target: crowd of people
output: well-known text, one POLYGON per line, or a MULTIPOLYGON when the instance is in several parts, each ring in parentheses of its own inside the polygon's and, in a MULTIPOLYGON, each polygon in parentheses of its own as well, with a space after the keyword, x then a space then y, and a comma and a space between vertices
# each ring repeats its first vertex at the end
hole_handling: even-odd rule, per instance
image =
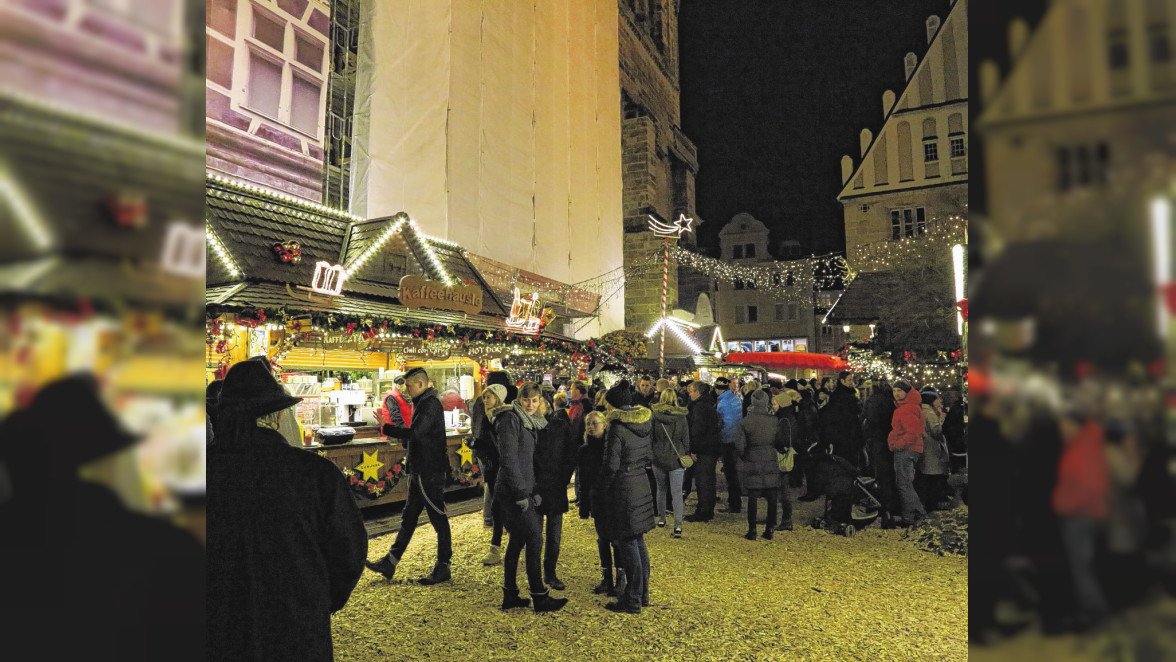
POLYGON ((970 634, 973 641, 984 643, 1036 622, 1046 634, 1089 631, 1115 613, 1163 592, 1175 590, 1171 521, 1176 514, 1176 492, 1170 474, 1172 454, 1164 438, 1162 403, 1157 388, 1093 381, 1066 384, 1042 374, 1009 381, 999 393, 975 388, 976 410, 970 422, 977 439, 973 459, 985 479, 977 485, 979 506, 971 518, 970 634))
MULTIPOLYGON (((465 404, 471 416, 471 445, 485 481, 482 521, 491 534, 483 565, 503 565, 502 610, 529 607, 536 612, 556 612, 569 602, 550 593, 568 589, 559 576, 563 517, 574 505, 580 518, 594 521, 602 580, 591 591, 616 598, 604 606, 616 613, 637 614, 650 604, 650 563, 644 535, 671 524, 669 538, 681 539, 686 525, 714 520, 720 462, 726 489, 726 513, 746 513, 749 541, 793 529, 792 489, 804 489, 803 501, 830 496, 821 468, 832 463, 854 476, 871 476, 880 486, 884 506, 910 525, 929 510, 949 506, 953 497, 946 478, 953 456, 966 454, 966 426, 950 424, 954 416, 963 421, 960 403, 902 381, 891 385, 860 380, 849 372, 830 380, 746 381, 721 377, 714 382, 641 379, 616 383, 514 384, 506 372, 490 372, 480 398, 465 404), (517 576, 522 556, 530 597, 521 597, 517 576), (757 530, 760 498, 768 510, 762 533, 757 530), (694 513, 682 512, 689 493, 698 493, 694 513), (795 464, 786 472, 780 457, 795 452, 795 464)), ((409 547, 423 510, 437 535, 437 559, 430 574, 415 581, 427 586, 451 581, 452 542, 443 491, 449 466, 443 409, 426 369, 411 369, 396 386, 402 397, 387 404, 382 433, 405 444, 410 485, 398 534, 386 554, 367 562, 367 542, 358 510, 341 475, 328 460, 282 442, 280 413, 292 400, 259 361, 245 361, 229 370, 216 403, 209 478, 220 490, 210 504, 221 532, 208 550, 217 580, 210 582, 209 605, 217 604, 224 650, 289 648, 329 656, 329 614, 343 606, 364 568, 391 580, 409 547), (284 491, 256 490, 250 474, 263 466, 287 476, 284 491), (289 556, 304 579, 295 586, 281 580, 290 564, 272 559, 274 552, 289 556), (260 614, 273 622, 264 636, 249 638, 242 630, 260 614), (269 600, 281 595, 282 611, 249 604, 250 600, 269 600)))

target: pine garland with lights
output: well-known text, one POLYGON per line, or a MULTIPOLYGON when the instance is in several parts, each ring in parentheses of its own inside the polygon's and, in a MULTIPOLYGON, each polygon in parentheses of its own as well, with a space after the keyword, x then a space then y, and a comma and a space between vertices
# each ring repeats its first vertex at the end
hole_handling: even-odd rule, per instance
POLYGON ((767 292, 779 300, 811 304, 814 290, 831 288, 844 281, 847 275, 844 257, 839 255, 806 258, 789 261, 770 261, 746 264, 728 262, 696 253, 680 246, 671 246, 670 255, 677 263, 716 279, 729 283, 741 282, 752 285, 755 289, 767 292))

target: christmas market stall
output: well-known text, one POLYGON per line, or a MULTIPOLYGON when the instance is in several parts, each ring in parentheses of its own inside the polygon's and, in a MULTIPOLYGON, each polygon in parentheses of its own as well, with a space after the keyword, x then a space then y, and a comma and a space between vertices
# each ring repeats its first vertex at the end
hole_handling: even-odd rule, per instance
POLYGON ((445 409, 453 490, 481 484, 478 466, 471 459, 468 401, 479 396, 487 371, 507 368, 515 378, 534 378, 560 371, 576 375, 586 360, 579 342, 548 330, 552 314, 539 308, 537 296, 523 297, 516 289, 508 306, 486 282, 460 246, 424 235, 406 214, 368 220, 210 175, 207 185, 208 266, 206 364, 208 380, 221 377, 233 363, 264 354, 291 393, 304 399, 285 434, 290 442, 332 460, 348 477, 361 507, 403 500, 407 494, 405 449, 399 441, 381 436, 382 408, 400 406, 395 378, 416 366, 426 368, 445 409))

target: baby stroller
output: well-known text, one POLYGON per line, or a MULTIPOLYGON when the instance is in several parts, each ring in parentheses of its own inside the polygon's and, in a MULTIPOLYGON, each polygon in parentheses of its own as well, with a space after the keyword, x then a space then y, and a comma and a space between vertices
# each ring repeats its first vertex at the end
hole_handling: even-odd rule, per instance
POLYGON ((813 486, 826 496, 824 515, 813 519, 812 528, 821 528, 852 538, 859 530, 881 518, 881 526, 885 529, 894 528, 892 515, 883 507, 876 482, 873 478, 857 476, 857 471, 851 463, 839 456, 826 454, 813 457, 813 486))

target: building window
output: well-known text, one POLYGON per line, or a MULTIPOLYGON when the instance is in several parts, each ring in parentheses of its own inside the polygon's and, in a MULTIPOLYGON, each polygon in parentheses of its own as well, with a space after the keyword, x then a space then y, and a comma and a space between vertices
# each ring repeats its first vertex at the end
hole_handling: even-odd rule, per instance
POLYGON ((934 162, 938 161, 937 143, 933 141, 924 143, 924 152, 925 162, 934 162))
POLYGON ((1072 184, 1070 177, 1070 152, 1068 147, 1062 147, 1057 150, 1058 169, 1059 167, 1058 189, 1061 191, 1066 191, 1070 189, 1072 184))
POLYGON ((234 61, 234 47, 206 34, 206 72, 207 80, 231 90, 234 61))
POLYGON ((1129 63, 1127 38, 1125 31, 1117 31, 1108 35, 1108 52, 1109 64, 1111 69, 1122 69, 1127 67, 1129 63))
POLYGON ((313 136, 317 133, 321 92, 321 85, 303 76, 295 74, 293 78, 290 125, 303 133, 313 136))
POLYGON ((832 326, 822 325, 822 336, 825 338, 831 338, 833 334, 832 326))
POLYGON ((736 324, 748 324, 758 322, 758 307, 755 305, 741 305, 736 307, 736 324))
POLYGON ((247 104, 250 109, 277 121, 282 85, 282 65, 274 62, 269 58, 251 50, 250 59, 248 99, 247 104))
POLYGON ((323 67, 323 57, 325 50, 325 45, 321 42, 308 36, 296 31, 295 34, 295 59, 301 64, 315 71, 320 71, 323 67))
POLYGON ((734 245, 733 248, 733 259, 741 259, 744 257, 743 253, 744 249, 744 245, 734 245))
POLYGON ((1096 146, 1095 165, 1095 175, 1097 183, 1105 183, 1108 181, 1109 169, 1109 150, 1108 146, 1105 142, 1101 142, 1096 146))
POLYGON ((926 230, 925 208, 921 207, 892 209, 891 216, 892 228, 891 239, 896 240, 908 237, 924 234, 926 230))
POLYGON ((1091 184, 1091 162, 1089 149, 1083 145, 1076 148, 1076 174, 1075 181, 1077 186, 1085 186, 1091 184))
POLYGON ((747 306, 747 315, 748 323, 754 323, 758 322, 758 307, 754 305, 749 305, 751 306, 747 306))
POLYGON ((870 211, 870 206, 867 204, 863 204, 859 206, 862 213, 866 213, 870 211))
POLYGON ((756 248, 755 244, 748 244, 745 246, 744 257, 749 258, 756 258, 756 248))
POLYGON ((1157 63, 1167 63, 1171 58, 1170 47, 1167 32, 1167 26, 1156 26, 1151 29, 1151 34, 1149 38, 1149 50, 1151 61, 1157 63))
POLYGON ((742 279, 736 278, 734 282, 733 286, 735 290, 744 290, 744 283, 742 279))
POLYGON ((966 154, 965 142, 963 137, 955 137, 950 139, 950 152, 951 158, 955 158, 964 157, 966 154))
POLYGON ((236 39, 236 16, 237 0, 208 0, 206 4, 206 25, 231 39, 236 39))
POLYGON ((775 303, 775 321, 780 322, 798 321, 798 303, 775 303))
POLYGON ((285 22, 256 9, 253 11, 254 21, 253 38, 280 52, 284 51, 285 22))

